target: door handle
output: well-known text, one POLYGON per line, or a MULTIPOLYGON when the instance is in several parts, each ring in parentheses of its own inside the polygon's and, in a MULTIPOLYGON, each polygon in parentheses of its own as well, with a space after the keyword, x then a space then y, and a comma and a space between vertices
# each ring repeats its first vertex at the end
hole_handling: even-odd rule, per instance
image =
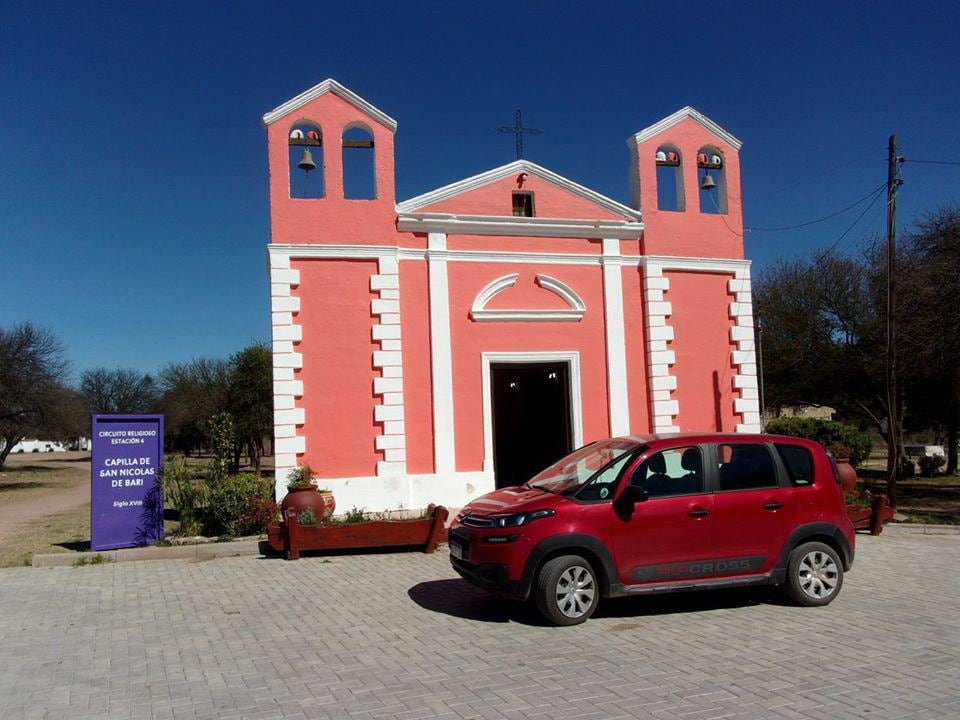
POLYGON ((709 515, 710 511, 699 506, 695 506, 688 511, 688 516, 695 518, 700 518, 709 515))
POLYGON ((769 511, 775 511, 783 507, 785 503, 778 501, 771 501, 764 502, 763 508, 769 511))

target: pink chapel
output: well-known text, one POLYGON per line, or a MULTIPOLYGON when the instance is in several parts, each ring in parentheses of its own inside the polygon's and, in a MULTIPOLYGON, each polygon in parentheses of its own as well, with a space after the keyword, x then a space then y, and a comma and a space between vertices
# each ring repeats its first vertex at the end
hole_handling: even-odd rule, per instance
POLYGON ((339 508, 373 510, 419 509, 432 502, 456 508, 497 487, 521 483, 569 451, 607 436, 693 431, 760 432, 760 421, 749 264, 743 249, 739 159, 740 140, 688 106, 629 137, 631 206, 624 205, 529 161, 519 160, 397 203, 394 190, 394 119, 330 78, 267 113, 271 230, 268 252, 271 287, 277 497, 284 496, 289 470, 308 463, 321 485, 334 491, 339 508))

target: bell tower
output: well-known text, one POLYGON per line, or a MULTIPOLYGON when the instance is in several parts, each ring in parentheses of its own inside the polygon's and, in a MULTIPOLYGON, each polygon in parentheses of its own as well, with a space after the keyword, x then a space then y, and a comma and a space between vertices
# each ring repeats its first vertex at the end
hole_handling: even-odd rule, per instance
POLYGON ((631 154, 631 182, 634 207, 642 211, 644 224, 643 253, 650 255, 681 256, 739 259, 744 258, 739 157, 741 141, 689 105, 627 139, 631 154))
POLYGON ((328 79, 262 116, 267 131, 271 219, 271 244, 380 244, 394 241, 391 234, 395 229, 394 141, 396 121, 333 79, 328 79))

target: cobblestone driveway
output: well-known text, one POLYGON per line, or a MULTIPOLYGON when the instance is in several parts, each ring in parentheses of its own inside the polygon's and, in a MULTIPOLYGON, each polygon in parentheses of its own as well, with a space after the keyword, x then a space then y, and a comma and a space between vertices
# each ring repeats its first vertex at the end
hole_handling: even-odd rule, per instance
POLYGON ((734 592, 612 601, 585 625, 564 629, 545 627, 524 607, 504 607, 454 577, 445 553, 309 558, 296 562, 248 557, 203 562, 159 561, 76 568, 0 570, 0 714, 2 718, 432 718, 960 718, 960 537, 892 536, 860 539, 857 563, 837 601, 823 610, 783 606, 774 594, 734 592))

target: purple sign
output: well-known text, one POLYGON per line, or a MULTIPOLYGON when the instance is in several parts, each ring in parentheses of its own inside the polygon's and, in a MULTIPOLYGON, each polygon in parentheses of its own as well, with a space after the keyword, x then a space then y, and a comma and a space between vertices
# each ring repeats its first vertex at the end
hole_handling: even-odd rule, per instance
POLYGON ((164 537, 163 520, 163 495, 159 477, 163 454, 163 415, 94 415, 92 419, 91 508, 91 548, 96 551, 151 544, 164 537))

